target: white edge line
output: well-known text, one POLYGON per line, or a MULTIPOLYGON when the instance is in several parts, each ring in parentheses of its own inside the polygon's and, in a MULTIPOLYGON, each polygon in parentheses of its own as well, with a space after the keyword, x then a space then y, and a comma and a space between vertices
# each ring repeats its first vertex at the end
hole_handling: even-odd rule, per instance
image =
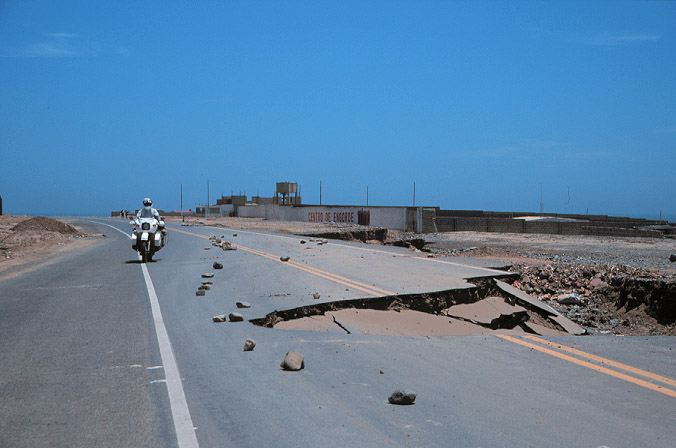
MULTIPOLYGON (((141 263, 144 278, 149 296, 157 339, 163 364, 174 425, 179 448, 188 448, 199 447, 189 410, 173 350, 162 316, 158 299, 146 265, 141 263)), ((99 224, 105 225, 118 231, 131 239, 130 235, 114 226, 96 221, 89 221, 99 224)))

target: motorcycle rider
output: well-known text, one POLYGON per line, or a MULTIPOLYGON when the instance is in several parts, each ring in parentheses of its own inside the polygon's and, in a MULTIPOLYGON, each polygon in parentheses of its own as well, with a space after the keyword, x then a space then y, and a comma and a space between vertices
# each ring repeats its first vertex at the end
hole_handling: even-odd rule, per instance
POLYGON ((145 198, 143 201, 143 208, 138 211, 136 216, 137 218, 144 217, 154 217, 159 223, 160 219, 160 216, 156 209, 152 208, 152 200, 149 198, 145 198))
POLYGON ((156 209, 152 207, 152 200, 149 198, 145 198, 143 201, 143 208, 137 212, 136 218, 145 217, 151 217, 155 218, 158 222, 158 227, 161 231, 163 245, 164 243, 164 239, 166 235, 167 231, 164 227, 163 222, 159 214, 156 209))

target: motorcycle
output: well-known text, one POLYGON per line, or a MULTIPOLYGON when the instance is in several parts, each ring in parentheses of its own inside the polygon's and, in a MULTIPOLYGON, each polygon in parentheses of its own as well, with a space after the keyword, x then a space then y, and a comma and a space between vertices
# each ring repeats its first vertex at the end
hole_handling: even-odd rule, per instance
POLYGON ((154 254, 164 247, 166 239, 166 233, 163 220, 158 221, 153 215, 151 210, 142 209, 140 216, 135 217, 131 224, 134 227, 132 233, 132 248, 140 254, 143 263, 151 261, 154 254))

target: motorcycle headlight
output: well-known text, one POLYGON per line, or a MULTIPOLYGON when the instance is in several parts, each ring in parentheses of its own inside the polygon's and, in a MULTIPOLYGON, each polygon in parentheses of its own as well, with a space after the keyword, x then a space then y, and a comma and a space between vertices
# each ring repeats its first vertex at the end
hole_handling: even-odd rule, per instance
POLYGON ((143 223, 142 224, 142 230, 149 230, 150 228, 150 224, 146 222, 145 222, 143 223))

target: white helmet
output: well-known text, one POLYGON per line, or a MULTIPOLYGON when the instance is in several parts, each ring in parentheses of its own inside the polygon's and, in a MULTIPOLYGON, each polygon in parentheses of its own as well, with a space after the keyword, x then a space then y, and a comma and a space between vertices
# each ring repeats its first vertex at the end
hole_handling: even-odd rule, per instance
POLYGON ((143 201, 143 205, 146 206, 152 206, 152 200, 149 198, 145 198, 143 201))

